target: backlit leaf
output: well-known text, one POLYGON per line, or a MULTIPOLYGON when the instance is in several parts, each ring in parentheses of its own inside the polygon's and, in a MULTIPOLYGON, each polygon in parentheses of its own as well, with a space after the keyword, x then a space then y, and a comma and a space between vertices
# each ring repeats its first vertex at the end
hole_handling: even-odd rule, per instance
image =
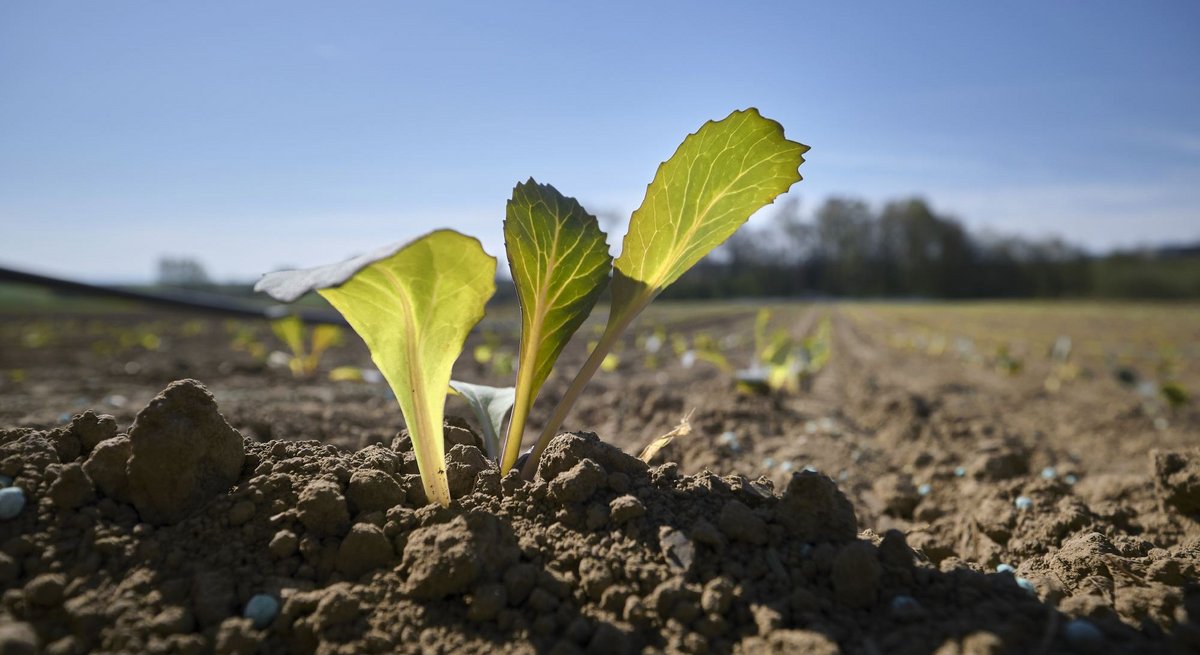
POLYGON ((564 196, 551 186, 530 181, 516 185, 508 205, 504 229, 507 253, 522 313, 522 326, 515 403, 500 470, 506 474, 518 458, 528 411, 564 347, 594 306, 609 277, 612 261, 605 235, 600 229, 596 218, 586 212, 575 199, 564 196))
POLYGON ((445 397, 454 364, 472 327, 483 317, 485 303, 493 295, 496 259, 486 254, 477 240, 450 230, 438 230, 407 244, 394 245, 342 263, 307 270, 278 272, 264 277, 256 287, 283 301, 292 300, 314 289, 330 302, 365 341, 375 363, 397 397, 411 437, 428 499, 446 506, 451 501, 445 472, 443 426, 445 397))
POLYGON ((729 237, 757 211, 802 179, 798 171, 808 146, 785 139, 782 126, 751 109, 734 112, 721 121, 710 121, 686 138, 671 158, 660 165, 640 207, 633 213, 620 256, 614 262, 611 309, 604 335, 550 417, 523 473, 530 478, 542 450, 558 430, 577 398, 629 324, 659 293, 729 237))

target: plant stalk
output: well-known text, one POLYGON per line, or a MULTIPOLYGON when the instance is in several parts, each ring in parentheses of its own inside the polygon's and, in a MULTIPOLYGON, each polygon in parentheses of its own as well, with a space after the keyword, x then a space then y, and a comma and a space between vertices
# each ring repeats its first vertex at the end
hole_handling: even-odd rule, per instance
POLYGON ((534 448, 522 469, 522 477, 527 480, 531 480, 536 472, 540 456, 550 441, 556 434, 585 388, 626 328, 647 303, 642 303, 633 311, 627 311, 617 316, 615 324, 610 314, 610 320, 599 342, 573 380, 545 426, 534 448))

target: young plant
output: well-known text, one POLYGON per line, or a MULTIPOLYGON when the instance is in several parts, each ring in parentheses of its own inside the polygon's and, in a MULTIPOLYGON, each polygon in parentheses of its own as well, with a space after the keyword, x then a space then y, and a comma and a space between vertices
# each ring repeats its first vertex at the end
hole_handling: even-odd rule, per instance
POLYGON ((612 261, 605 235, 594 216, 587 213, 575 199, 566 197, 549 185, 538 184, 532 179, 516 186, 507 205, 504 227, 507 254, 521 310, 522 328, 518 359, 515 399, 500 465, 501 473, 507 473, 517 461, 530 407, 566 344, 589 314, 607 283, 612 261))
POLYGON ((426 494, 431 501, 448 507, 450 498, 445 468, 443 422, 445 400, 453 365, 464 346, 469 332, 484 315, 484 306, 495 290, 496 259, 486 254, 477 240, 450 230, 437 230, 407 244, 395 245, 339 263, 310 269, 275 272, 264 276, 254 288, 289 303, 314 290, 333 305, 367 344, 373 360, 393 390, 409 430, 426 494))
POLYGON ((615 260, 610 311, 606 328, 597 345, 571 383, 544 428, 521 474, 531 479, 543 450, 556 433, 595 372, 629 325, 656 296, 730 236, 756 212, 801 179, 798 170, 808 146, 785 139, 781 125, 761 116, 756 109, 736 111, 721 121, 709 122, 685 139, 673 156, 659 167, 640 207, 633 212, 620 256, 615 260))
POLYGON ((310 345, 306 348, 304 341, 305 327, 299 316, 292 314, 270 321, 271 328, 277 337, 287 345, 292 352, 292 356, 288 362, 289 367, 295 377, 308 378, 316 374, 322 356, 329 348, 340 344, 342 340, 342 329, 335 325, 319 325, 310 330, 310 345))

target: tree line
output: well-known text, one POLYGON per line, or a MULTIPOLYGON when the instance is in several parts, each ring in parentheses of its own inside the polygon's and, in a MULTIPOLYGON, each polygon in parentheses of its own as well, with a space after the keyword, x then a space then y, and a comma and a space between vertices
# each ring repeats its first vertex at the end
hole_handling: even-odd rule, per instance
POLYGON ((1096 256, 1058 238, 1039 240, 984 232, 972 233, 953 217, 938 214, 922 199, 914 198, 888 202, 877 211, 861 199, 831 198, 818 207, 809 220, 802 216, 798 200, 784 201, 765 225, 744 227, 720 248, 667 289, 666 298, 785 297, 1018 298, 1110 297, 1173 298, 1200 298, 1200 247, 1182 247, 1152 251, 1125 251, 1096 256))

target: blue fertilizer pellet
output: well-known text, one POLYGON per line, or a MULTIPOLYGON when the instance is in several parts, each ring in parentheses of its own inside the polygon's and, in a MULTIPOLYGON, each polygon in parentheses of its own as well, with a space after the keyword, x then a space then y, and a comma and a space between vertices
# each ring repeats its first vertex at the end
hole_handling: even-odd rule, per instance
POLYGON ((23 509, 26 503, 26 496, 24 490, 19 487, 6 487, 0 490, 0 520, 10 520, 18 516, 23 509))
POLYGON ((272 596, 265 594, 257 594, 249 599, 244 609, 243 616, 252 620, 253 626, 258 629, 266 628, 272 623, 278 614, 280 607, 279 601, 272 596))
POLYGON ((1085 619, 1073 619, 1067 623, 1064 629, 1064 635, 1074 651, 1082 653, 1095 653, 1104 652, 1106 644, 1105 636, 1095 625, 1085 619))

